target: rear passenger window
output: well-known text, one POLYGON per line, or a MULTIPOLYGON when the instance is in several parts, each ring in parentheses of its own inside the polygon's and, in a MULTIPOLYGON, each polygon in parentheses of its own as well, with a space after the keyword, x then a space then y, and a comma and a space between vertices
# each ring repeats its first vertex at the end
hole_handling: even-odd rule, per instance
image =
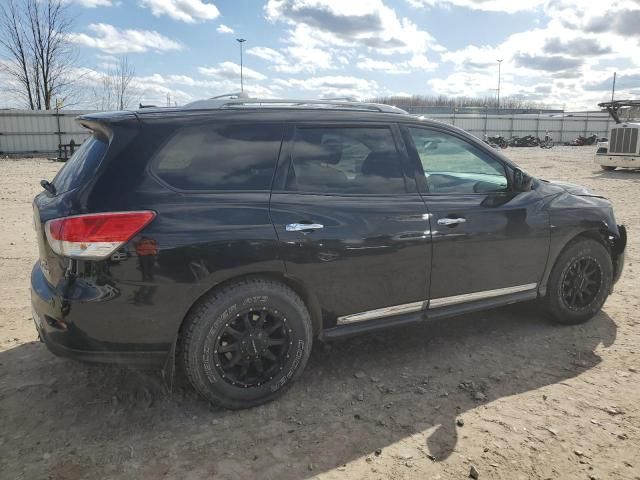
POLYGON ((199 126, 180 128, 159 151, 154 162, 156 174, 169 185, 184 190, 269 190, 279 151, 283 131, 283 127, 279 125, 242 124, 223 126, 199 126))
POLYGON ((294 135, 290 166, 287 178, 287 190, 293 191, 342 194, 377 194, 406 193, 403 173, 391 131, 387 128, 297 128, 294 135))

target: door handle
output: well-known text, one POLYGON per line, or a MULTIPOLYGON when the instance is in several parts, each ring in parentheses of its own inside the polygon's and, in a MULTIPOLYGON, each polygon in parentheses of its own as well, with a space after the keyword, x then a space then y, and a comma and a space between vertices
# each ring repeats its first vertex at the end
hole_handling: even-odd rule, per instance
POLYGON ((437 220, 437 224, 440 225, 450 226, 459 224, 464 223, 466 223, 466 219, 461 217, 457 217, 459 218, 441 218, 437 220))
POLYGON ((293 223, 285 225, 286 232, 295 232, 299 231, 303 232, 317 230, 324 228, 323 224, 313 223, 293 223))

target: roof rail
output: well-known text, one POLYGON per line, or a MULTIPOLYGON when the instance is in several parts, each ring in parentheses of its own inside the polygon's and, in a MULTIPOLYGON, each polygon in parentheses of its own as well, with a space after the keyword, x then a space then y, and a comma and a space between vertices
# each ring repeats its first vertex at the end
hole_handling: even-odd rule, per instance
POLYGON ((184 108, 189 109, 215 109, 248 108, 264 107, 269 108, 327 108, 369 111, 384 113, 406 114, 407 112, 397 107, 391 105, 372 103, 354 101, 350 99, 325 99, 319 100, 297 99, 264 99, 240 97, 239 94, 228 94, 209 99, 195 101, 185 105, 184 108))

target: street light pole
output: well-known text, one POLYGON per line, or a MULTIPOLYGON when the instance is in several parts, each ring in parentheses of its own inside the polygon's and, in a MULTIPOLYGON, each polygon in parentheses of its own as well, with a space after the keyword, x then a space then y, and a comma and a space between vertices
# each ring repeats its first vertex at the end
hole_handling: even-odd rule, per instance
POLYGON ((501 75, 501 64, 503 60, 504 59, 499 59, 497 60, 498 64, 498 80, 497 99, 497 109, 501 108, 500 107, 500 95, 501 75))
POLYGON ((240 45, 240 72, 241 88, 241 92, 243 92, 244 91, 243 86, 243 43, 247 40, 243 38, 237 38, 236 40, 240 45))

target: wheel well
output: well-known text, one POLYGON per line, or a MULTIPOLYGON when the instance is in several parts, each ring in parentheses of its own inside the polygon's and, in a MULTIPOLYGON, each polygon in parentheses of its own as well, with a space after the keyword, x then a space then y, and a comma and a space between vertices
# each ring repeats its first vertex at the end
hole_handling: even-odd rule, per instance
POLYGON ((313 334, 318 335, 322 329, 322 311, 317 297, 310 292, 301 281, 285 275, 279 272, 261 272, 243 275, 231 278, 217 284, 205 291, 195 300, 182 319, 178 331, 178 339, 186 319, 193 310, 212 292, 219 289, 224 288, 237 282, 251 278, 259 278, 266 279, 282 283, 292 289, 303 301, 309 312, 312 323, 313 334))
POLYGON ((573 243, 582 239, 591 239, 603 245, 608 251, 612 258, 612 262, 615 268, 614 256, 615 254, 612 248, 612 244, 610 240, 612 233, 605 229, 594 229, 581 232, 570 238, 556 254, 552 262, 548 264, 539 289, 541 297, 546 295, 547 282, 558 259, 567 248, 573 243))
POLYGON ((603 245, 607 250, 613 262, 614 253, 612 247, 612 242, 610 239, 612 233, 605 229, 599 229, 597 230, 589 230, 581 232, 570 239, 557 254, 554 264, 562 253, 572 244, 582 239, 591 239, 603 245))
POLYGON ((594 240, 601 244, 611 252, 611 246, 609 240, 610 232, 604 229, 599 230, 591 230, 582 232, 571 239, 563 249, 566 249, 569 244, 581 238, 586 238, 594 240))

